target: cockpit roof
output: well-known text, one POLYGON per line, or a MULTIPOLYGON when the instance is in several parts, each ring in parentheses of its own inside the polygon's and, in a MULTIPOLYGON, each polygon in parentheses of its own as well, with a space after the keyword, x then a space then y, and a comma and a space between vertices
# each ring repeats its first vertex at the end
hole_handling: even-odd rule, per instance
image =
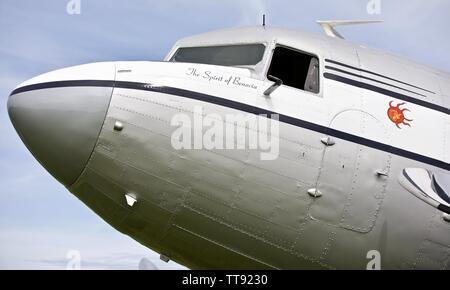
MULTIPOLYGON (((445 94, 450 93, 450 88, 447 84, 450 77, 450 73, 433 68, 428 65, 405 59, 405 58, 377 49, 366 47, 350 41, 331 37, 317 33, 313 33, 301 30, 297 30, 264 26, 249 26, 224 29, 191 36, 178 40, 163 60, 168 61, 178 48, 183 47, 213 46, 224 45, 256 43, 261 43, 265 44, 267 48, 274 48, 274 44, 279 44, 303 51, 315 54, 321 58, 328 58, 343 61, 353 61, 349 56, 356 55, 357 51, 363 68, 367 70, 374 70, 381 74, 390 74, 393 78, 403 79, 410 82, 416 82, 424 86, 436 86, 425 82, 433 75, 438 75, 444 87, 445 94), (420 75, 419 79, 412 78, 420 75), (361 56, 359 52, 361 52, 366 56, 361 56), (382 62, 379 61, 383 58, 382 62)), ((264 69, 262 65, 253 68, 257 75, 261 73, 264 69)), ((266 49, 266 53, 264 59, 267 64, 271 49, 266 49)), ((358 62, 352 63, 347 63, 357 67, 361 66, 358 62)))
POLYGON ((166 57, 166 61, 178 47, 188 47, 214 45, 232 44, 255 43, 263 43, 270 44, 276 42, 284 42, 288 45, 295 46, 296 43, 303 43, 302 48, 306 45, 309 46, 312 51, 319 53, 330 39, 336 41, 343 41, 341 40, 337 40, 321 35, 298 30, 294 30, 259 26, 251 26, 247 27, 230 28, 201 34, 184 38, 176 42, 173 48, 166 57))

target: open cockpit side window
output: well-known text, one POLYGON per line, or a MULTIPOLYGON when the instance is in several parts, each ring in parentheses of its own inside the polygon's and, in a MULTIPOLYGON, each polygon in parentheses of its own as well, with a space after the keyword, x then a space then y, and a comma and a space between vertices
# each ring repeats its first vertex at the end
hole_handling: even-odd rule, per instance
POLYGON ((263 59, 265 48, 265 44, 241 44, 237 45, 206 46, 192 47, 182 47, 177 49, 177 50, 170 60, 173 62, 183 62, 215 65, 228 66, 253 66, 259 63, 263 59))
POLYGON ((292 49, 280 46, 277 46, 274 51, 271 63, 266 77, 272 76, 282 80, 284 85, 285 85, 313 93, 319 93, 319 61, 316 56, 292 49))

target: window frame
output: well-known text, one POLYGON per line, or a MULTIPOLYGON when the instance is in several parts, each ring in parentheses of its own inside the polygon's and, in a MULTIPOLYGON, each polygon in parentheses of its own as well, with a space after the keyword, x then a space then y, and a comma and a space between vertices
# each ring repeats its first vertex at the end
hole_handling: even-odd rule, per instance
POLYGON ((268 82, 274 82, 268 79, 268 73, 271 66, 276 47, 280 47, 311 56, 317 58, 319 65, 319 84, 318 86, 319 90, 317 93, 294 87, 288 85, 282 84, 282 87, 285 87, 303 92, 309 94, 316 96, 322 96, 322 82, 323 84, 321 72, 322 72, 322 61, 319 55, 294 47, 280 43, 275 43, 271 49, 271 51, 269 57, 268 57, 266 66, 264 70, 263 79, 268 82))
MULTIPOLYGON (((214 65, 228 67, 257 67, 261 65, 261 64, 265 62, 266 55, 270 49, 270 47, 267 42, 266 42, 260 41, 262 42, 250 42, 228 43, 210 43, 212 44, 203 43, 200 45, 178 46, 176 47, 167 59, 167 62, 182 63, 190 63, 188 62, 182 62, 172 61, 172 59, 175 55, 179 49, 186 48, 198 48, 213 47, 230 46, 234 46, 257 45, 262 45, 264 48, 261 59, 255 64, 253 65, 245 65, 227 66, 215 64, 204 64, 207 65, 214 65)), ((194 63, 197 64, 203 64, 201 63, 194 63)))

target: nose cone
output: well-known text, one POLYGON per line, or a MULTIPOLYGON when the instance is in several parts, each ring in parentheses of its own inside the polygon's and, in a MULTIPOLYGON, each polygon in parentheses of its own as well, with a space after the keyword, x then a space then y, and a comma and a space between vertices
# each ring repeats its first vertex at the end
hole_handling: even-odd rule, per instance
MULTIPOLYGON (((10 118, 16 130, 24 143, 34 156, 46 169, 50 173, 65 186, 69 186, 73 184, 86 166, 96 143, 106 115, 112 93, 112 84, 114 80, 114 68, 112 65, 110 73, 101 80, 85 79, 82 68, 61 70, 59 74, 52 73, 34 78, 38 81, 28 81, 13 92, 8 101, 8 110, 10 118), (71 75, 71 70, 76 74, 71 75)), ((90 78, 94 67, 85 64, 86 77, 90 78)))

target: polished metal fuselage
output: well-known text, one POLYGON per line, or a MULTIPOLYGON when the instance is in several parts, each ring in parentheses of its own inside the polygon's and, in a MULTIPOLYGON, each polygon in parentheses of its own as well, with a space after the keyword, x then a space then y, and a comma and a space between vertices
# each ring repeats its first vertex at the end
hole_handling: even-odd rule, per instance
MULTIPOLYGON (((256 153, 245 150, 174 150, 171 145, 171 134, 174 129, 170 124, 170 117, 180 111, 193 115, 193 108, 199 101, 159 93, 116 88, 97 144, 84 172, 70 190, 99 215, 118 230, 129 235, 141 243, 190 268, 270 268, 279 269, 324 268, 328 269, 365 268, 369 261, 368 252, 375 249, 381 253, 383 268, 448 268, 449 243, 448 224, 442 220, 442 213, 427 206, 401 188, 397 181, 397 174, 406 166, 423 166, 418 163, 394 155, 341 140, 331 149, 325 149, 321 142, 322 134, 284 124, 280 126, 280 157, 273 161, 260 161, 256 153), (324 196, 314 200, 306 191, 315 186, 320 174, 323 181, 321 186, 324 196), (130 192, 138 195, 138 201, 133 208, 127 207, 123 195, 130 192), (388 177, 377 177, 375 171, 378 167, 387 170, 388 177), (124 123, 124 129, 119 132, 113 130, 116 119, 124 123), (328 164, 321 164, 325 153, 334 155, 328 164), (341 163, 336 167, 335 155, 341 163)), ((206 110, 226 113, 223 108, 202 103, 206 110)))

